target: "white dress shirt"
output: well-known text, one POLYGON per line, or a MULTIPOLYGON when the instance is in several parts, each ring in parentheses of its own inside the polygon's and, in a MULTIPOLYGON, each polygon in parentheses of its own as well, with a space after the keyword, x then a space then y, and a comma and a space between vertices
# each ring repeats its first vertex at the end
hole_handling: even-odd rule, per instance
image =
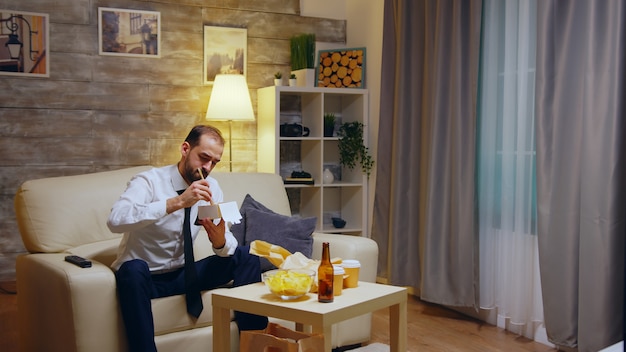
MULTIPOLYGON (((125 262, 134 259, 141 259, 145 261, 152 272, 164 272, 173 270, 184 266, 184 248, 183 233, 184 209, 180 209, 170 214, 166 214, 166 203, 167 199, 178 196, 177 190, 185 190, 188 186, 180 174, 176 164, 164 167, 156 168, 135 175, 129 182, 126 189, 113 206, 107 224, 110 230, 115 233, 123 233, 123 237, 118 250, 117 259, 112 263, 112 268, 116 270, 125 262)), ((226 243, 224 247, 213 250, 217 255, 224 256, 233 255, 238 243, 227 226, 226 233, 226 243)), ((198 205, 207 205, 206 201, 199 201, 191 207, 191 234, 194 241, 202 226, 194 225, 198 210, 198 205)), ((213 202, 218 203, 223 201, 223 192, 214 178, 208 177, 209 186, 211 190, 213 202)))

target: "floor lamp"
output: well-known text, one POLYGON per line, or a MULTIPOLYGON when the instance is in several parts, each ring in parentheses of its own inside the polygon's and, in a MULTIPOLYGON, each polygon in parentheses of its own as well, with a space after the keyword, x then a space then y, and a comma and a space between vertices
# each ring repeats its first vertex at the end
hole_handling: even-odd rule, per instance
POLYGON ((206 119, 212 121, 229 121, 229 160, 230 172, 232 172, 232 121, 254 121, 254 115, 250 96, 245 76, 237 74, 219 74, 215 77, 206 115, 206 119))

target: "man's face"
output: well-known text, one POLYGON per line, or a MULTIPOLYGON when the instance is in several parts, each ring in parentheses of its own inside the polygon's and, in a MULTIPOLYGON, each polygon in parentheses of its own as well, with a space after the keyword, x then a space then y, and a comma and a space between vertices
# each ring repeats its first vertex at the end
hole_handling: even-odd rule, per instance
POLYGON ((193 148, 185 141, 181 147, 182 161, 183 167, 182 174, 186 181, 190 184, 194 181, 206 177, 221 159, 224 148, 217 139, 210 135, 205 134, 201 138, 199 144, 193 148), (202 175, 199 173, 198 168, 202 169, 203 173, 202 175))

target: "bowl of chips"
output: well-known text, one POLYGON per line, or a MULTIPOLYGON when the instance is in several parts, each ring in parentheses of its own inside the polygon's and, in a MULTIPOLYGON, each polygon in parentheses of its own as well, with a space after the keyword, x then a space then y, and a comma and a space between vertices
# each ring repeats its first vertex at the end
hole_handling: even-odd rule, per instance
POLYGON ((300 298, 309 292, 315 277, 315 271, 306 269, 278 269, 265 272, 262 275, 262 280, 270 291, 277 296, 284 300, 292 300, 300 298))

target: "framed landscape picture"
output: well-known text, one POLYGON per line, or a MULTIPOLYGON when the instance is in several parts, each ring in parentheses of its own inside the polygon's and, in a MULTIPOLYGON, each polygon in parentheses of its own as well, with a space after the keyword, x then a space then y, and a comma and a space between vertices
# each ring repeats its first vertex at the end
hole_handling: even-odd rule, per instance
POLYGON ((247 30, 244 28, 237 28, 208 26, 204 26, 204 59, 203 80, 204 84, 213 84, 216 74, 241 74, 246 76, 247 66, 247 30))
POLYGON ((153 58, 160 58, 160 45, 161 29, 160 12, 136 10, 131 10, 101 7, 98 10, 98 31, 99 55, 123 56, 153 58))
POLYGON ((320 50, 318 55, 317 86, 322 87, 351 88, 365 88, 365 47, 359 48, 334 49, 326 50, 320 50))
POLYGON ((9 10, 0 10, 0 75, 24 76, 39 77, 49 77, 49 69, 50 65, 49 60, 49 19, 48 14, 37 13, 9 10))

